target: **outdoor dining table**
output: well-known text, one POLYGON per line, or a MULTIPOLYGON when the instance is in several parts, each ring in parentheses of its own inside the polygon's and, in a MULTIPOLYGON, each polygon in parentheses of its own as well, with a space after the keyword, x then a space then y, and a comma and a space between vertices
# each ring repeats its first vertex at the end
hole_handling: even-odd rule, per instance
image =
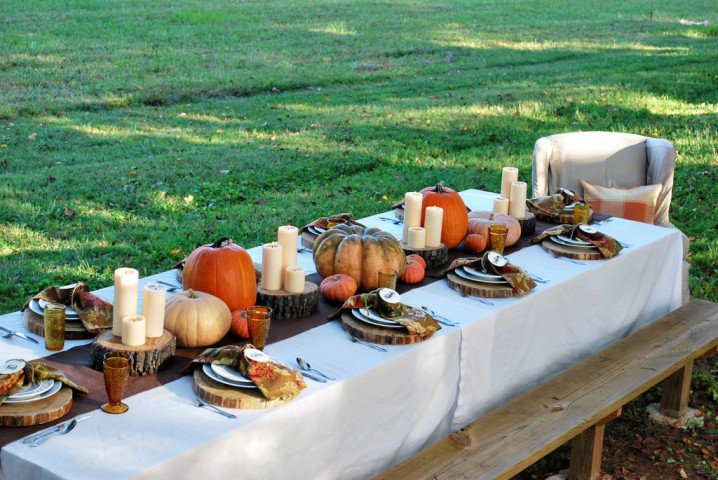
MULTIPOLYGON (((280 479, 284 478, 347 479, 371 477, 587 356, 679 307, 681 300, 682 243, 679 231, 617 218, 600 226, 600 230, 629 245, 615 259, 577 263, 559 260, 535 244, 510 254, 511 262, 547 281, 525 296, 491 300, 491 306, 459 294, 439 280, 403 293, 404 304, 428 307, 460 325, 444 327, 428 341, 408 346, 387 346, 384 353, 352 341, 336 320, 268 345, 265 350, 271 356, 293 366, 295 357, 305 358, 313 366, 337 378, 325 384, 308 381, 308 388, 292 402, 268 410, 231 410, 239 418, 232 420, 195 405, 191 376, 184 376, 126 398, 129 413, 114 416, 95 410, 68 435, 57 437, 35 449, 14 440, 0 449, 0 479, 5 480, 73 478, 111 479, 206 478, 280 479)), ((13 358, 33 359, 49 356, 39 336, 40 346, 15 338, 0 338, 1 360, 13 358)), ((471 210, 491 210, 494 193, 470 189, 460 193, 471 210)), ((384 213, 359 220, 401 237, 402 226, 380 219, 392 215, 384 213)), ((22 315, 18 312, 0 316, 0 325, 23 332, 22 315)), ((158 280, 177 283, 176 271, 172 270, 142 279, 141 284, 158 280)), ((310 251, 299 252, 299 262, 309 273, 316 272, 310 251)), ((92 340, 66 341, 65 350, 88 344, 92 340)), ((95 293, 112 302, 112 286, 95 293)), ((255 262, 261 261, 261 247, 248 250, 255 262)))

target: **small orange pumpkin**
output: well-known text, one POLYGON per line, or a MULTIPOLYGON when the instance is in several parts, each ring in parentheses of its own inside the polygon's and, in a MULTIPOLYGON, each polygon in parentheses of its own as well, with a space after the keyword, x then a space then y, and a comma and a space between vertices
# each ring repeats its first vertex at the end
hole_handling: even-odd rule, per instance
POLYGON ((339 304, 344 302, 350 297, 355 294, 358 288, 356 281, 351 276, 344 274, 335 274, 327 277, 321 282, 319 289, 322 296, 330 302, 339 304))
POLYGON ((423 265, 414 259, 407 261, 407 265, 405 270, 400 278, 404 283, 413 284, 421 282, 425 276, 425 269, 423 265))
POLYGON ((428 267, 424 258, 417 254, 412 254, 407 256, 407 262, 411 259, 421 264, 424 268, 425 269, 428 267))
POLYGON ((443 208, 443 215, 441 241, 449 248, 453 248, 460 244, 466 235, 469 227, 469 221, 466 206, 460 195, 454 190, 444 186, 443 181, 435 186, 424 188, 421 192, 423 196, 421 225, 424 225, 425 217, 425 211, 428 206, 435 206, 443 208))
POLYGON ((241 309, 231 312, 232 318, 230 329, 236 336, 242 339, 249 338, 248 325, 246 315, 246 310, 241 309))
POLYGON ((479 234, 470 234, 466 236, 464 241, 464 245, 467 250, 473 253, 480 253, 484 251, 487 245, 487 239, 483 235, 479 234))

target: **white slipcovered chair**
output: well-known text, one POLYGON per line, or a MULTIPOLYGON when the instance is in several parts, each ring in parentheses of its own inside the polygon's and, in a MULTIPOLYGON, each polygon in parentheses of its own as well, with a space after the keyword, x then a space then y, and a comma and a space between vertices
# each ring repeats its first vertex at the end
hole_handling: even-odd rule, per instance
MULTIPOLYGON (((558 134, 540 138, 536 141, 533 156, 533 193, 534 197, 552 194, 559 188, 567 188, 582 196, 584 195, 581 179, 597 185, 612 187, 633 187, 657 184, 663 185, 656 204, 655 224, 669 228, 677 228, 670 223, 669 217, 675 166, 675 150, 671 141, 632 134, 594 131, 558 134)), ((683 289, 683 300, 686 304, 690 299, 688 280, 689 263, 685 261, 689 248, 689 239, 682 233, 684 250, 683 289)))

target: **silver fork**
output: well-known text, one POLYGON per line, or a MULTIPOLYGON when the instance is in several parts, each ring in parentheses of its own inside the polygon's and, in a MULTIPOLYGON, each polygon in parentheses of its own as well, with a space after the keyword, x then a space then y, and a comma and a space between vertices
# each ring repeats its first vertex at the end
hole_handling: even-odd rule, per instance
POLYGON ((379 217, 379 219, 384 221, 394 223, 392 224, 398 225, 402 223, 402 221, 398 219, 394 219, 386 217, 379 217))
POLYGON ((572 263, 579 265, 585 265, 585 262, 582 262, 568 257, 556 256, 556 258, 572 263))
POLYGON ((161 280, 157 280, 156 284, 157 283, 170 287, 166 290, 169 292, 173 292, 177 290, 181 290, 183 288, 169 282, 166 282, 161 280))
POLYGON ((353 335, 350 334, 351 340, 352 342, 361 344, 382 352, 387 352, 388 350, 378 345, 373 344, 360 339, 359 339, 353 335))
POLYGON ((235 419, 237 418, 236 415, 232 414, 221 409, 211 404, 206 402, 201 399, 196 395, 195 396, 197 403, 197 407, 200 408, 205 407, 210 409, 226 417, 226 418, 235 419))
POLYGON ((76 419, 74 419, 70 422, 63 428, 45 436, 34 442, 29 445, 31 447, 37 447, 43 444, 53 437, 59 435, 63 435, 68 433, 74 429, 78 422, 76 419))
POLYGON ((550 282, 534 274, 527 272, 529 275, 535 282, 545 284, 550 282))
POLYGON ((440 323, 449 326, 456 326, 460 324, 448 319, 448 318, 438 314, 434 311, 426 306, 422 306, 421 309, 428 313, 433 317, 440 323))
POLYGON ((478 297, 466 295, 466 294, 457 291, 462 297, 471 299, 479 302, 488 306, 494 306, 494 303, 492 302, 478 297))

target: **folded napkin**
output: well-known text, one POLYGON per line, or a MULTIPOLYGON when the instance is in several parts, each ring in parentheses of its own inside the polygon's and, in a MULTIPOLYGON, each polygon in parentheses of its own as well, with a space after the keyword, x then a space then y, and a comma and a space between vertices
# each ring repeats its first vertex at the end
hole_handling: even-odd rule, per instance
POLYGON ((528 209, 537 216, 539 220, 554 222, 560 222, 559 217, 567 206, 576 203, 585 203, 583 199, 567 189, 559 188, 556 194, 547 196, 533 198, 526 201, 528 209))
POLYGON ((586 232, 582 229, 582 225, 576 225, 565 224, 552 227, 544 231, 538 236, 529 241, 533 244, 543 241, 547 237, 560 235, 567 236, 571 238, 577 238, 589 242, 597 248, 605 258, 609 259, 617 255, 623 248, 620 242, 607 235, 597 231, 592 233, 586 232))
MULTIPOLYGON (((430 315, 422 310, 416 309, 399 302, 394 303, 390 303, 381 298, 379 294, 381 288, 365 294, 355 295, 346 300, 337 312, 329 316, 329 319, 334 319, 339 317, 343 311, 362 308, 370 309, 380 313, 381 316, 395 321, 404 327, 410 334, 424 335, 428 333, 437 331, 442 328, 437 321, 430 315)), ((390 291, 397 295, 396 292, 390 291)))
POLYGON ((207 363, 231 366, 255 383, 264 397, 269 400, 280 399, 289 399, 299 394, 307 386, 300 372, 270 360, 261 362, 258 358, 269 358, 250 344, 241 347, 234 345, 207 349, 192 361, 185 373, 191 371, 195 366, 207 363))
POLYGON ((456 259, 445 269, 440 272, 442 276, 449 272, 454 270, 459 267, 465 267, 478 268, 490 273, 499 275, 507 281, 514 291, 520 294, 527 293, 536 287, 536 283, 532 280, 530 276, 519 267, 508 262, 502 266, 498 266, 489 261, 489 255, 496 252, 490 251, 485 253, 482 257, 467 257, 456 259))
POLYGON ((300 234, 307 230, 310 226, 323 228, 324 229, 328 229, 338 224, 357 225, 362 227, 366 226, 354 220, 352 213, 339 213, 341 214, 332 215, 328 217, 321 217, 306 225, 299 230, 300 234))
POLYGON ((44 300, 50 302, 58 303, 71 307, 76 311, 85 329, 92 334, 98 334, 112 328, 113 318, 113 305, 109 303, 97 296, 92 294, 88 285, 79 281, 73 288, 64 288, 56 286, 49 287, 38 293, 25 303, 21 310, 22 312, 28 308, 31 300, 44 300))
POLYGON ((11 374, 4 375, 0 375, 0 405, 9 397, 15 393, 24 385, 43 380, 50 379, 56 380, 73 389, 85 394, 89 392, 87 389, 76 384, 67 378, 61 371, 41 362, 27 362, 23 369, 11 374))

